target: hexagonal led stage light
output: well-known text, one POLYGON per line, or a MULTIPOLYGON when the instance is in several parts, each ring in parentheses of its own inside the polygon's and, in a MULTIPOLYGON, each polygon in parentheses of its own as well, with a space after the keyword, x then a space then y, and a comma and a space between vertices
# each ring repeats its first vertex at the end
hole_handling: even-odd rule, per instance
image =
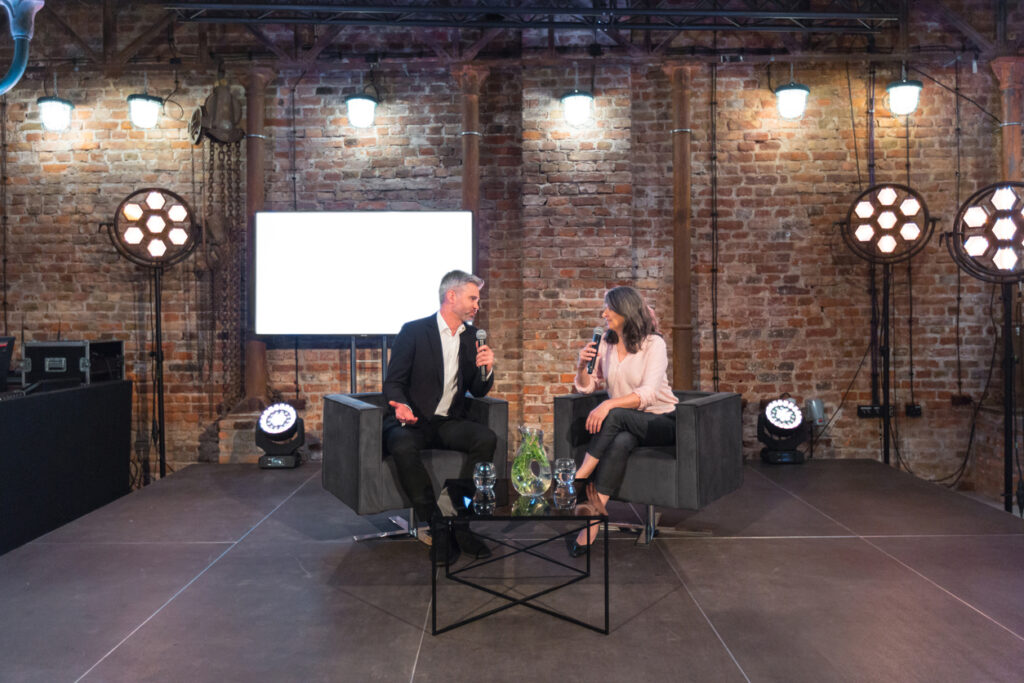
POLYGON ((174 264, 186 257, 197 245, 199 228, 194 212, 185 200, 171 191, 157 188, 145 188, 132 193, 118 207, 113 223, 107 225, 110 238, 120 253, 134 263, 148 267, 161 268, 174 264))
POLYGON ((144 188, 134 192, 124 199, 117 208, 113 222, 104 224, 109 237, 119 253, 128 260, 147 269, 153 283, 154 314, 155 324, 152 357, 155 361, 155 370, 157 407, 154 434, 158 443, 159 471, 161 479, 166 473, 166 445, 165 432, 162 315, 161 310, 162 288, 162 276, 164 269, 186 258, 197 246, 200 235, 200 228, 194 212, 186 201, 172 191, 159 188, 144 188))
POLYGON ((848 247, 860 257, 875 263, 896 263, 910 258, 923 249, 929 240, 934 229, 934 221, 930 219, 924 199, 913 189, 904 185, 888 183, 874 186, 861 193, 851 205, 845 222, 841 224, 841 233, 848 247))
POLYGON ((1015 459, 1016 441, 1012 436, 1013 426, 1016 419, 1016 361, 1014 323, 1015 285, 1024 278, 1024 182, 1005 181, 982 188, 969 197, 959 208, 952 231, 943 235, 951 256, 958 267, 977 279, 1001 285, 1002 310, 1003 376, 1003 488, 1004 510, 1012 513, 1013 499, 1013 464, 1015 459))
POLYGON ((954 261, 964 270, 977 279, 994 283, 1012 283, 1024 278, 1024 182, 1001 182, 981 189, 968 198, 960 207, 951 233, 947 233, 947 245, 954 261))

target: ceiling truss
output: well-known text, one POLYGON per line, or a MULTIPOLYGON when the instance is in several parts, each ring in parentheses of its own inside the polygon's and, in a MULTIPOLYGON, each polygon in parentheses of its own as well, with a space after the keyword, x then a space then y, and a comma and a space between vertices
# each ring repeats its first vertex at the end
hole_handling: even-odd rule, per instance
POLYGON ((205 23, 292 24, 433 28, 539 30, 724 31, 872 34, 894 27, 900 18, 899 3, 874 0, 821 2, 815 10, 796 9, 810 5, 806 2, 753 0, 669 3, 658 0, 631 0, 627 2, 542 2, 535 0, 520 3, 506 2, 415 3, 403 2, 379 2, 359 5, 332 3, 163 2, 162 6, 176 15, 179 21, 205 23))
MULTIPOLYGON (((601 53, 604 58, 655 62, 674 57, 738 61, 857 58, 907 59, 910 3, 885 0, 601 0, 461 0, 379 1, 368 3, 218 2, 147 0, 133 5, 147 11, 143 22, 136 12, 128 23, 126 4, 113 0, 91 0, 100 9, 101 23, 85 26, 72 20, 68 7, 49 2, 38 15, 51 34, 66 38, 35 53, 50 68, 99 68, 111 76, 126 70, 204 68, 234 60, 258 61, 281 69, 308 68, 319 60, 341 63, 360 61, 442 64, 474 60, 577 59, 601 53), (400 51, 358 54, 350 49, 350 39, 375 28, 409 35, 400 51), (547 48, 527 53, 516 32, 547 48), (183 37, 195 47, 180 55, 174 45, 183 37)), ((959 49, 985 58, 1019 51, 1021 46, 1005 44, 1005 12, 996 12, 994 36, 987 34, 937 0, 913 2, 915 16, 939 22, 959 38, 959 49)))

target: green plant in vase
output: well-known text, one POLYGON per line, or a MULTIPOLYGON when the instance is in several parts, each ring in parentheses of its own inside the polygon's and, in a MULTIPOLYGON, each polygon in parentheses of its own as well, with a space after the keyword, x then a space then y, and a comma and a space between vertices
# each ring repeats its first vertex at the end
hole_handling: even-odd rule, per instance
POLYGON ((532 498, 543 495, 551 485, 552 476, 551 465, 546 455, 543 444, 543 431, 521 425, 519 429, 521 436, 521 441, 512 465, 511 472, 513 486, 521 496, 532 498))

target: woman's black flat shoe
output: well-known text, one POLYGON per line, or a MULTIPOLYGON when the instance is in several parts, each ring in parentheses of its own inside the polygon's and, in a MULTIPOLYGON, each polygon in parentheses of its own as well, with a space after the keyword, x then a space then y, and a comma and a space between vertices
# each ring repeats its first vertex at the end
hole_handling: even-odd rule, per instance
POLYGON ((584 555, 588 552, 588 546, 578 544, 575 539, 570 536, 566 536, 565 540, 568 551, 571 557, 580 557, 584 555))

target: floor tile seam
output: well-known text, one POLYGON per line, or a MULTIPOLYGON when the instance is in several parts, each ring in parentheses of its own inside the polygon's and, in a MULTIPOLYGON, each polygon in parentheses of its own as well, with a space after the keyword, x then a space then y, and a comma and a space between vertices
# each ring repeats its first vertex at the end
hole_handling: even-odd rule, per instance
POLYGON ((853 529, 838 520, 812 504, 797 494, 771 479, 761 472, 755 469, 750 470, 754 472, 767 482, 781 491, 789 495, 810 509, 841 528, 847 531, 850 535, 860 537, 853 529))
POLYGON ((833 535, 786 535, 764 536, 718 536, 696 537, 657 537, 654 543, 683 542, 699 542, 704 541, 715 542, 738 541, 781 540, 841 540, 860 539, 861 537, 855 534, 837 534, 833 535))
POLYGON ((979 608, 954 593, 937 582, 893 555, 876 544, 867 537, 856 533, 847 526, 829 515, 795 493, 759 473, 763 477, 781 490, 792 496, 797 500, 836 524, 854 534, 864 543, 903 568, 970 610, 1002 629, 1024 643, 1024 635, 1019 634, 979 608))
POLYGON ((663 547, 659 545, 658 549, 692 602, 716 637, 747 683, 751 683, 749 677, 726 642, 723 636, 715 626, 712 620, 690 588, 681 573, 674 559, 663 547))
POLYGON ((919 570, 914 568, 888 551, 864 539, 864 543, 875 549, 884 555, 938 590, 979 615, 996 626, 1005 631, 1024 644, 1024 635, 1018 633, 1006 625, 1001 623, 995 617, 969 602, 938 583, 919 570))
POLYGON ((913 538, 924 538, 922 539, 935 538, 939 539, 946 538, 986 539, 993 538, 1019 538, 1024 539, 1024 533, 1010 532, 994 532, 992 533, 964 534, 860 534, 859 538, 872 539, 913 538))
POLYGON ((656 542, 689 542, 712 541, 718 542, 751 540, 797 540, 872 539, 947 539, 962 538, 966 539, 1019 538, 1024 539, 1024 534, 1012 533, 970 534, 860 534, 853 533, 832 535, 820 534, 796 535, 751 536, 717 536, 695 537, 658 537, 656 542))
POLYGON ((965 607, 1002 629, 1020 641, 1024 644, 1024 635, 1018 633, 1011 628, 950 590, 946 588, 933 579, 893 555, 869 540, 867 537, 862 540, 873 548, 904 568, 965 607))
POLYGON ((237 542, 232 540, 209 541, 195 540, 172 540, 150 541, 115 541, 101 540, 95 541, 69 540, 67 541, 36 541, 32 543, 34 547, 48 546, 55 547, 78 546, 153 546, 164 545, 168 546, 185 545, 230 545, 237 542))
POLYGON ((106 653, 76 679, 75 683, 81 681, 147 624, 163 611, 167 606, 192 585, 273 514, 290 499, 311 479, 316 477, 319 473, 315 473, 299 485, 260 520, 226 548, 203 569, 182 586, 151 614, 136 626, 106 653))
POLYGON ((418 662, 423 650, 430 622, 432 610, 432 600, 428 600, 425 614, 420 636, 413 659, 409 680, 412 683, 415 679, 416 673, 418 666, 418 662))

